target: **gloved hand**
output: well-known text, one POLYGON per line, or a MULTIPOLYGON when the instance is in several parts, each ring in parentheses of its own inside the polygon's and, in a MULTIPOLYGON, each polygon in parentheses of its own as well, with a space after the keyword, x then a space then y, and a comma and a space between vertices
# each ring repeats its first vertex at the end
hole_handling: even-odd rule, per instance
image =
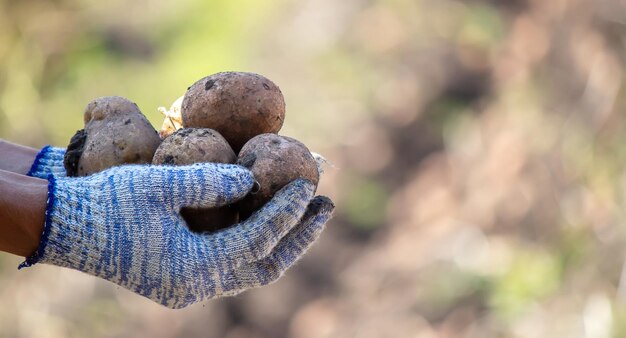
POLYGON ((33 177, 44 179, 48 179, 48 175, 52 175, 55 177, 67 177, 63 161, 66 149, 62 148, 58 148, 47 145, 39 151, 27 175, 33 177))
POLYGON ((212 234, 198 234, 190 231, 179 213, 180 207, 213 207, 229 204, 245 196, 252 188, 254 180, 250 171, 236 165, 214 164, 197 164, 181 167, 134 165, 115 167, 87 177, 75 178, 49 177, 49 186, 45 228, 38 251, 19 267, 29 266, 38 262, 73 268, 110 281, 171 308, 180 308, 205 299, 236 294, 274 281, 302 255, 320 234, 334 207, 329 199, 322 197, 313 198, 314 186, 306 180, 296 180, 278 192, 270 202, 244 222, 212 234))

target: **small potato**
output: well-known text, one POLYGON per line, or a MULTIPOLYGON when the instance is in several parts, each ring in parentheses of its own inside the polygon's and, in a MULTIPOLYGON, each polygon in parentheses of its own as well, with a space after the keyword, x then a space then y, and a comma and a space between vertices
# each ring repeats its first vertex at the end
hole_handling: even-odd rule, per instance
POLYGON ((125 164, 137 164, 150 163, 156 149, 161 141, 155 129, 140 111, 136 104, 122 97, 114 96, 97 98, 88 104, 84 113, 85 128, 77 132, 70 142, 64 161, 65 168, 69 176, 86 176, 114 166, 125 164))
POLYGON ((155 152, 152 162, 154 164, 184 165, 203 162, 226 163, 234 163, 236 160, 236 155, 224 138, 217 132, 211 129, 205 128, 184 128, 176 131, 164 140, 155 152))
POLYGON ((272 81, 258 74, 241 72, 222 72, 204 78, 191 85, 184 97, 181 108, 183 127, 208 128, 214 129, 224 136, 235 152, 239 151, 246 142, 257 135, 265 133, 276 133, 281 129, 285 115, 285 102, 281 91, 272 81))
MULTIPOLYGON (((184 128, 176 131, 164 140, 156 151, 152 163, 156 165, 186 165, 205 162, 222 163, 233 163, 237 160, 235 153, 222 136, 214 130, 205 128, 184 128)), ((192 231, 199 232, 211 232, 225 228, 238 222, 239 218, 237 210, 229 205, 218 208, 181 208, 181 214, 192 231)))
POLYGON ((319 179, 319 173, 316 161, 306 146, 293 138, 272 134, 263 134, 255 137, 246 143, 240 152, 236 163, 250 169, 259 183, 260 187, 259 191, 254 194, 250 194, 238 203, 241 219, 247 219, 253 212, 257 210, 270 200, 276 192, 293 180, 304 177, 317 186, 319 179))

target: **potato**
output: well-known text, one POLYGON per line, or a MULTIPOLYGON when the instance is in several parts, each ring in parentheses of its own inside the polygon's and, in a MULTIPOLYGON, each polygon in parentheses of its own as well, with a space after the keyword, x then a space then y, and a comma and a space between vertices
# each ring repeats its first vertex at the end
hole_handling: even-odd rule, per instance
POLYGON ((97 98, 88 104, 84 113, 85 128, 79 131, 72 137, 64 159, 64 163, 68 176, 86 176, 114 166, 125 164, 137 164, 150 163, 156 149, 161 141, 155 129, 140 111, 136 104, 122 97, 114 96, 97 98))
POLYGON ((164 140, 157 149, 152 160, 153 164, 185 165, 203 162, 226 163, 234 163, 236 160, 236 155, 225 139, 217 132, 211 129, 205 128, 184 128, 176 131, 164 140))
MULTIPOLYGON (((211 129, 203 128, 184 128, 176 131, 164 140, 156 151, 152 163, 156 165, 185 165, 204 162, 225 163, 235 163, 236 155, 223 137, 217 132, 211 129)), ((181 208, 181 214, 192 231, 199 232, 210 232, 225 228, 238 222, 238 211, 230 205, 218 208, 181 208)))
POLYGON ((250 194, 237 204, 241 219, 247 219, 252 213, 260 208, 273 197, 275 193, 290 182, 298 178, 305 178, 317 186, 319 179, 317 163, 307 147, 300 142, 292 138, 273 134, 261 134, 248 141, 241 150, 236 163, 251 170, 260 186, 259 191, 254 194, 250 194))
POLYGON ((210 128, 215 130, 224 136, 235 152, 239 151, 246 142, 257 135, 265 133, 277 133, 282 126, 285 115, 285 102, 281 91, 272 81, 258 74, 239 72, 222 72, 203 78, 192 85, 185 94, 181 108, 183 127, 210 128))

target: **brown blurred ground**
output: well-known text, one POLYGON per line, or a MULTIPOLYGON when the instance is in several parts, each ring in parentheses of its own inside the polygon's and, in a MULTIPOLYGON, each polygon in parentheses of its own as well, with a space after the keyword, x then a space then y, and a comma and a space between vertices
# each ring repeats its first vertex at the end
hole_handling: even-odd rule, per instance
POLYGON ((134 336, 167 337, 626 337, 626 228, 625 224, 626 100, 623 79, 626 57, 626 4, 616 0, 493 1, 407 0, 366 1, 296 0, 208 2, 189 0, 168 4, 145 0, 130 4, 118 0, 105 4, 87 1, 0 1, 0 137, 39 147, 49 142, 62 147, 80 125, 83 106, 97 95, 123 95, 136 101, 155 126, 161 124, 155 107, 173 102, 194 80, 221 70, 250 70, 266 75, 280 86, 287 100, 287 121, 282 133, 300 139, 334 163, 323 178, 319 191, 336 200, 336 215, 318 243, 302 261, 276 284, 232 298, 211 301, 180 311, 167 310, 113 285, 73 271, 44 266, 16 272, 18 257, 0 256, 0 337, 119 337, 134 336))

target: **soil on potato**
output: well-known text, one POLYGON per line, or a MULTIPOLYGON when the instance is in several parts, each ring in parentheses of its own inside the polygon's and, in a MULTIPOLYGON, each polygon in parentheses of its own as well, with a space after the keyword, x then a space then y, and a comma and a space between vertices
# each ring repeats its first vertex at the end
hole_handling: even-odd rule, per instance
POLYGON ((73 177, 78 175, 78 164, 81 156, 83 152, 87 136, 87 135, 84 129, 80 129, 72 137, 64 155, 64 161, 63 161, 67 176, 73 177))

